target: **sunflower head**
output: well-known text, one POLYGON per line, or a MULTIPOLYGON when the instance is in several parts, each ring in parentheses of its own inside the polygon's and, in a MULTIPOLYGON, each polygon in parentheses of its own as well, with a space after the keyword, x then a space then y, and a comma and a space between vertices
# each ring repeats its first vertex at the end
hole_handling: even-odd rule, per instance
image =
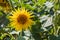
POLYGON ((25 24, 27 21, 27 16, 23 14, 21 15, 19 15, 17 19, 17 21, 21 24, 25 24))
POLYGON ((24 9, 26 8, 20 9, 18 7, 17 11, 15 8, 15 11, 12 12, 12 16, 9 16, 10 21, 10 25, 14 27, 12 28, 15 28, 15 30, 21 30, 19 31, 25 30, 29 28, 31 28, 31 26, 34 22, 31 18, 35 16, 31 14, 34 14, 32 13, 31 13, 26 10, 24 9))

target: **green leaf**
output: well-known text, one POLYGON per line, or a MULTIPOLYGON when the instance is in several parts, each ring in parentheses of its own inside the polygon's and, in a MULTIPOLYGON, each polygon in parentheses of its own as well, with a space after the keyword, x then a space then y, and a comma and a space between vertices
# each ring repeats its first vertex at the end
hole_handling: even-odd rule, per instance
POLYGON ((18 0, 17 0, 13 0, 11 1, 18 2, 18 0))
POLYGON ((3 14, 0 10, 0 16, 4 15, 3 14))
POLYGON ((38 4, 39 2, 41 6, 42 5, 47 1, 45 0, 38 0, 38 4))
POLYGON ((30 5, 29 4, 25 4, 25 7, 31 10, 32 10, 36 9, 34 8, 30 5))
POLYGON ((57 4, 53 7, 57 10, 59 9, 59 4, 57 4))

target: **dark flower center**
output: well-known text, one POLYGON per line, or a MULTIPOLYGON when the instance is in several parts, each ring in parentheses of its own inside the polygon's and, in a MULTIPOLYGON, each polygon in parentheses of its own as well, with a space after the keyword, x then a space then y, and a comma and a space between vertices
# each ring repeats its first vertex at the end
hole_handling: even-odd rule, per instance
POLYGON ((27 16, 23 14, 21 15, 19 15, 17 19, 17 21, 21 24, 25 24, 27 20, 27 16))

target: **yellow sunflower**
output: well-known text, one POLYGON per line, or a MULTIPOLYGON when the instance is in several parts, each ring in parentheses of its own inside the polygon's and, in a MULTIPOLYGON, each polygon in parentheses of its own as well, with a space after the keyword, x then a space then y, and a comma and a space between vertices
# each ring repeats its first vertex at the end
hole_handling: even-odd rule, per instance
POLYGON ((9 16, 10 20, 10 25, 14 28, 16 28, 14 29, 18 31, 27 30, 29 28, 31 28, 31 26, 34 22, 31 18, 35 16, 31 14, 34 14, 32 13, 31 13, 26 10, 24 9, 26 8, 20 9, 18 7, 18 9, 12 12, 12 16, 9 16))

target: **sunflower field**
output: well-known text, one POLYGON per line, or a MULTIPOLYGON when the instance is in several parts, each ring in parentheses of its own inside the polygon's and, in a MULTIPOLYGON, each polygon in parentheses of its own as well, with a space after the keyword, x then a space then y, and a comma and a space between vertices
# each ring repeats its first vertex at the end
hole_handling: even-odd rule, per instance
POLYGON ((60 20, 60 0, 0 0, 0 40, 60 40, 60 22, 59 24, 60 20))

